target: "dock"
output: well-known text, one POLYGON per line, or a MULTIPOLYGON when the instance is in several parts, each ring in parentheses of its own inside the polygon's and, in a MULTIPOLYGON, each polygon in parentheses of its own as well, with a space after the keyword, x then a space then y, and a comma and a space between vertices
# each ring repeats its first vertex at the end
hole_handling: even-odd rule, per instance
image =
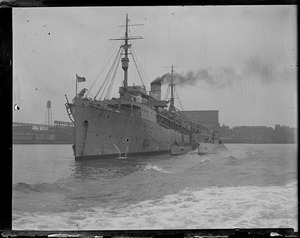
POLYGON ((54 121, 54 125, 49 125, 37 124, 17 122, 13 122, 13 144, 74 144, 74 124, 71 122, 58 121, 54 121))

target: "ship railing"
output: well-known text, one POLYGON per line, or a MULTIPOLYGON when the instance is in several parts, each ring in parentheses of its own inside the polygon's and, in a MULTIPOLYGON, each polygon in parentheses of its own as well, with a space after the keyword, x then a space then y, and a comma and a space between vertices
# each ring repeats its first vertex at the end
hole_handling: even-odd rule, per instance
POLYGON ((91 104, 90 107, 92 107, 103 110, 107 110, 119 113, 123 113, 134 116, 139 117, 141 117, 141 113, 140 109, 135 109, 130 107, 132 106, 127 106, 116 104, 99 104, 97 105, 91 104))
POLYGON ((98 109, 103 110, 107 109, 107 105, 105 104, 101 105, 103 104, 96 104, 98 105, 92 104, 91 104, 88 106, 98 109))
POLYGON ((141 113, 140 109, 136 109, 129 107, 124 106, 120 106, 120 112, 130 115, 138 117, 141 117, 141 113))
POLYGON ((171 119, 166 117, 165 115, 157 114, 157 121, 160 125, 165 127, 168 128, 172 129, 181 133, 187 134, 192 132, 192 130, 190 130, 187 128, 181 125, 181 121, 175 121, 171 119))

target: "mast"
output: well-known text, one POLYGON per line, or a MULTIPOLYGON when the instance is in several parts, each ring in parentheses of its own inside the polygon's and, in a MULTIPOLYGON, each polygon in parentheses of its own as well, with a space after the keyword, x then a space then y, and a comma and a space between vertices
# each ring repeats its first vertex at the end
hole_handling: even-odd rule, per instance
MULTIPOLYGON (((169 111, 176 111, 176 109, 174 105, 174 94, 175 90, 173 89, 175 89, 174 78, 174 70, 175 66, 176 68, 180 66, 176 66, 172 65, 171 67, 162 67, 165 68, 171 68, 171 83, 169 85, 171 89, 171 96, 170 100, 169 111)), ((169 91, 169 88, 168 89, 169 91)))
POLYGON ((175 84, 174 86, 173 75, 174 70, 173 68, 173 64, 171 67, 171 85, 170 83, 171 90, 171 94, 170 105, 170 109, 168 110, 173 111, 175 109, 174 104, 174 88, 175 84))
POLYGON ((128 44, 128 23, 129 19, 128 18, 128 14, 126 14, 126 22, 125 39, 125 44, 123 45, 122 46, 125 51, 124 56, 121 61, 122 63, 122 68, 124 71, 124 81, 123 81, 125 92, 128 86, 128 72, 129 62, 128 53, 128 49, 131 45, 132 44, 128 44))
POLYGON ((126 14, 126 23, 127 24, 119 26, 121 27, 125 26, 125 38, 111 39, 109 40, 124 40, 124 44, 120 46, 124 49, 124 56, 121 60, 122 64, 122 68, 124 71, 124 78, 123 83, 124 91, 126 91, 128 86, 128 73, 129 61, 128 54, 129 56, 128 50, 131 46, 131 44, 128 44, 128 40, 135 39, 144 39, 140 36, 136 36, 130 37, 128 35, 128 27, 131 26, 136 26, 145 25, 143 24, 137 24, 129 25, 128 22, 130 21, 128 17, 128 14, 126 14))
POLYGON ((122 27, 126 26, 125 27, 125 37, 120 38, 116 39, 109 39, 112 40, 124 40, 124 44, 120 46, 124 49, 124 56, 121 60, 122 64, 122 68, 124 72, 123 89, 123 91, 127 92, 128 82, 128 73, 129 61, 128 54, 129 56, 128 50, 131 46, 132 45, 128 43, 129 40, 136 39, 144 39, 140 36, 133 36, 129 37, 128 34, 128 27, 131 26, 136 26, 145 25, 143 24, 135 24, 129 25, 128 22, 130 21, 128 17, 128 14, 126 14, 126 24, 124 25, 119 26, 122 27))

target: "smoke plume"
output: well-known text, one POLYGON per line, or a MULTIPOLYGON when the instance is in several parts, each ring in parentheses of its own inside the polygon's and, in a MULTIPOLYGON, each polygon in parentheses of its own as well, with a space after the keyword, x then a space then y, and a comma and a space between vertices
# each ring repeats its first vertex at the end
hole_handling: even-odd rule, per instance
MULTIPOLYGON (((275 67, 272 63, 268 61, 264 61, 261 57, 255 56, 257 57, 251 57, 247 59, 239 70, 242 74, 237 73, 235 69, 231 67, 221 67, 213 68, 201 69, 194 71, 189 71, 186 73, 180 73, 182 74, 174 73, 173 76, 174 84, 179 85, 177 86, 195 85, 199 82, 204 82, 208 84, 214 88, 223 88, 231 85, 236 81, 240 80, 244 78, 252 78, 260 81, 266 84, 276 80, 276 71, 275 67)), ((167 73, 160 77, 158 77, 152 82, 159 82, 163 84, 171 84, 171 73, 167 73)))
POLYGON ((262 82, 264 83, 268 83, 272 82, 275 78, 275 67, 271 62, 267 61, 265 61, 261 58, 257 56, 255 57, 251 57, 247 60, 246 61, 245 69, 244 70, 244 74, 249 77, 253 77, 258 79, 262 82))
MULTIPOLYGON (((189 72, 183 74, 182 72, 181 74, 175 73, 173 74, 173 78, 174 84, 181 86, 192 85, 196 85, 198 82, 202 81, 214 87, 218 88, 222 88, 228 85, 232 84, 233 81, 241 79, 240 78, 240 76, 235 72, 233 68, 232 68, 221 67, 214 70, 210 68, 208 69, 202 69, 195 71, 187 71, 189 72)), ((163 84, 170 84, 171 82, 171 73, 167 73, 160 77, 156 78, 153 82, 159 82, 163 84)))

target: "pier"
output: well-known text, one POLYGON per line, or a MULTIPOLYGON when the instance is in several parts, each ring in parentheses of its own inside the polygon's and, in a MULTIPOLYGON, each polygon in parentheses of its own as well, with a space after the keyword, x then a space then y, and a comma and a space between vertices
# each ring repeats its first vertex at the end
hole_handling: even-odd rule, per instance
POLYGON ((17 122, 13 122, 13 144, 74 144, 74 124, 70 122, 58 121, 54 121, 54 125, 49 125, 37 124, 17 122))

